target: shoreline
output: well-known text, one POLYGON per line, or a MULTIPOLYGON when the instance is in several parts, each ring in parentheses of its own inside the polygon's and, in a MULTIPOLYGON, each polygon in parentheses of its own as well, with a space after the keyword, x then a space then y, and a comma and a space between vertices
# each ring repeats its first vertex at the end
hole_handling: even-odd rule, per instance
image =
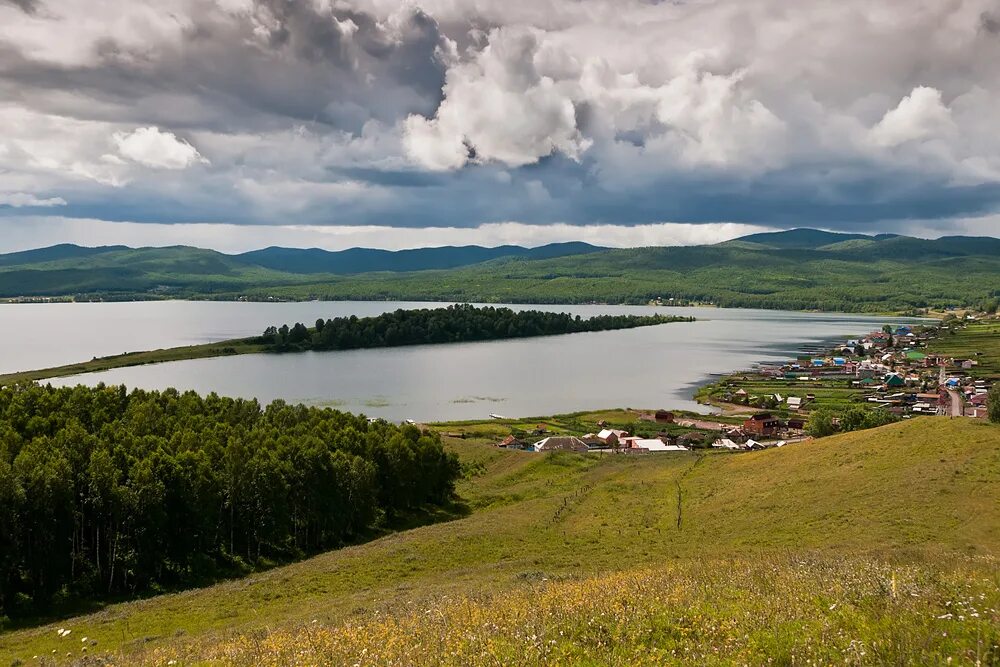
MULTIPOLYGON (((695 322, 696 318, 667 315, 642 316, 623 316, 630 323, 584 331, 568 331, 522 335, 510 335, 455 341, 440 341, 426 340, 415 343, 373 344, 336 348, 290 347, 267 340, 267 335, 224 340, 218 342, 134 352, 95 358, 89 361, 76 362, 59 366, 0 374, 0 387, 12 385, 22 382, 36 382, 41 380, 63 378, 124 368, 162 363, 254 354, 297 354, 305 352, 344 352, 367 349, 385 349, 401 347, 415 347, 419 345, 440 345, 511 340, 622 330, 642 327, 695 322)), ((384 315, 358 319, 377 321, 384 315)), ((311 335, 319 334, 316 328, 310 328, 306 331, 311 335)), ((539 313, 544 311, 528 311, 518 311, 518 313, 539 313)), ((445 311, 445 309, 423 309, 432 312, 445 311)), ((583 322, 601 317, 597 315, 583 322)))
MULTIPOLYGON (((71 296, 47 297, 0 297, 0 306, 74 304, 181 303, 185 302, 204 303, 281 304, 308 303, 349 303, 353 302, 394 303, 455 304, 469 302, 455 299, 399 298, 384 299, 372 298, 360 299, 348 298, 342 299, 282 298, 278 299, 212 298, 208 294, 189 298, 157 297, 141 298, 79 300, 71 296)), ((812 309, 801 309, 783 306, 730 307, 707 302, 693 302, 672 304, 648 302, 643 303, 598 301, 560 302, 548 301, 515 300, 511 301, 473 301, 474 306, 564 306, 568 307, 589 306, 672 308, 696 308, 710 310, 754 310, 836 315, 883 317, 903 317, 907 318, 941 320, 949 314, 945 311, 929 311, 916 314, 912 311, 875 311, 859 310, 847 311, 812 309)), ((968 308, 960 308, 951 314, 971 312, 968 308)))

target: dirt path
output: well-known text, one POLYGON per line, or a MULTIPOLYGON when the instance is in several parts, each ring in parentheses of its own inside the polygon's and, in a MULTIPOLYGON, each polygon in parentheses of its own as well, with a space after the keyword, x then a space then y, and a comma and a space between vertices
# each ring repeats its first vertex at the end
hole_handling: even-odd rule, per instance
POLYGON ((951 398, 951 417, 960 417, 964 415, 964 401, 960 393, 954 390, 947 390, 951 398))

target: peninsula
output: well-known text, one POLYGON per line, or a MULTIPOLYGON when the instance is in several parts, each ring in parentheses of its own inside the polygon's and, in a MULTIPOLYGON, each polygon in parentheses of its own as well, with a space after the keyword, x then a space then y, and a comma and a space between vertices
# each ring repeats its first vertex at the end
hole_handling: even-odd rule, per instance
POLYGON ((342 317, 317 321, 312 328, 300 323, 271 326, 258 336, 197 345, 128 353, 97 358, 83 362, 49 368, 0 375, 0 386, 148 364, 244 354, 356 349, 483 341, 627 329, 678 322, 691 322, 696 318, 675 316, 598 315, 587 319, 568 314, 533 310, 517 311, 503 307, 476 307, 466 303, 439 308, 395 311, 372 317, 342 317))

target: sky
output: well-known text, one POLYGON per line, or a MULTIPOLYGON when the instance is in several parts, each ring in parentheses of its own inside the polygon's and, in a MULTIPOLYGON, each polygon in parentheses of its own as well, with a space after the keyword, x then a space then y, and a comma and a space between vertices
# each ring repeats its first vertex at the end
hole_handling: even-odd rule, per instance
POLYGON ((0 0, 0 252, 61 243, 151 245, 188 244, 234 252, 266 246, 399 248, 454 244, 540 244, 574 239, 612 246, 712 243, 756 231, 806 227, 855 232, 890 232, 932 237, 949 234, 1000 235, 1000 0, 841 0, 835 3, 737 0, 0 0))

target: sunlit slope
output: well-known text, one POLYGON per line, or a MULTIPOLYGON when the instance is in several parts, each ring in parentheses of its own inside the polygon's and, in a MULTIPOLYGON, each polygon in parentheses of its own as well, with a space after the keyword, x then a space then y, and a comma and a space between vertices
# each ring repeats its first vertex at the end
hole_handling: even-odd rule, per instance
POLYGON ((130 651, 174 644, 208 646, 234 632, 367 617, 374 611, 398 615, 433 597, 515 589, 546 579, 655 567, 666 562, 696 563, 765 558, 784 563, 790 554, 819 553, 830 557, 885 558, 949 564, 954 556, 997 554, 1000 544, 1000 427, 964 420, 928 418, 752 454, 667 455, 642 457, 573 455, 541 456, 455 442, 472 476, 459 489, 473 513, 464 519, 417 529, 231 583, 131 604, 113 606, 94 615, 0 636, 0 663, 52 652, 80 651, 55 635, 60 626, 99 641, 89 652, 111 649, 130 651))

